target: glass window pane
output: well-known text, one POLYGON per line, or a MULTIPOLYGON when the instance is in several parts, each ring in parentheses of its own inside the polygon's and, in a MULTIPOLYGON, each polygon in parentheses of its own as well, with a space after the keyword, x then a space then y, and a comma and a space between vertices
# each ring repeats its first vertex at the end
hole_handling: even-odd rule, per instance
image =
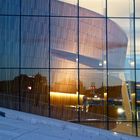
POLYGON ((83 68, 91 67, 96 68, 101 68, 106 67, 106 34, 106 30, 105 19, 93 18, 80 18, 79 40, 80 41, 79 44, 80 48, 79 51, 80 55, 79 57, 80 67, 83 68))
POLYGON ((23 0, 20 2, 22 2, 21 6, 22 4, 22 14, 29 15, 49 15, 49 0, 23 0))
POLYGON ((8 16, 8 17, 1 16, 0 19, 0 57, 1 55, 0 62, 0 67, 19 67, 19 18, 17 17, 11 16, 13 17, 8 16))
POLYGON ((14 109, 18 110, 19 104, 19 80, 17 78, 19 75, 19 70, 17 69, 0 69, 0 106, 3 107, 14 109))
POLYGON ((116 125, 114 129, 117 132, 121 132, 135 135, 136 131, 135 130, 135 123, 133 126, 132 121, 136 122, 135 121, 135 95, 136 97, 135 88, 135 75, 134 70, 124 70, 120 71, 114 70, 109 70, 108 79, 108 113, 110 117, 110 125, 112 122, 116 122, 116 125))
POLYGON ((51 15, 54 16, 77 16, 77 8, 78 10, 77 5, 77 0, 50 0, 51 2, 51 15))
POLYGON ((106 89, 106 71, 102 70, 95 70, 89 69, 83 70, 85 69, 80 69, 80 95, 83 96, 83 102, 81 102, 81 114, 80 118, 81 120, 81 124, 83 121, 83 125, 85 121, 85 123, 91 126, 94 126, 100 128, 106 128, 107 115, 106 108, 107 110, 106 89))
POLYGON ((111 68, 134 68, 134 40, 133 29, 134 31, 133 24, 133 20, 131 19, 120 19, 116 18, 118 19, 112 19, 108 20, 108 67, 111 68), (116 62, 117 59, 117 64, 116 62))
MULTIPOLYGON (((137 94, 136 99, 137 97, 137 115, 138 125, 139 126, 137 127, 140 128, 140 70, 137 70, 136 73, 136 84, 137 94)), ((140 131, 139 131, 139 136, 140 135, 140 131)), ((139 130, 140 129, 139 129, 138 130, 139 130)))
POLYGON ((131 17, 133 12, 133 1, 131 0, 122 0, 124 1, 120 0, 106 0, 108 1, 107 5, 108 15, 110 17, 131 17))
POLYGON ((52 117, 60 119, 65 120, 77 121, 78 117, 77 114, 78 116, 78 94, 77 83, 78 85, 77 76, 77 70, 60 69, 58 70, 51 70, 51 80, 50 78, 51 84, 50 82, 51 90, 50 94, 51 108, 51 113, 52 117))
POLYGON ((60 18, 51 18, 51 68, 76 68, 77 66, 77 31, 77 19, 75 18, 62 18, 58 17, 60 18))
POLYGON ((21 110, 23 111, 37 114, 42 115, 48 116, 48 109, 49 91, 49 83, 48 85, 49 77, 49 70, 47 69, 22 69, 21 71, 20 80, 21 80, 20 84, 20 88, 21 106, 21 110))
POLYGON ((21 30, 22 38, 21 56, 21 63, 22 67, 35 68, 47 68, 49 63, 49 21, 47 17, 23 17, 22 20, 22 32, 21 30))
POLYGON ((139 12, 140 8, 140 1, 139 0, 135 0, 135 11, 136 17, 140 17, 140 10, 139 12))
POLYGON ((140 68, 140 19, 136 19, 135 24, 136 22, 136 67, 139 68, 140 68))
POLYGON ((20 0, 0 0, 0 14, 5 14, 6 15, 7 14, 12 15, 16 14, 20 14, 20 0))
POLYGON ((79 5, 80 9, 79 7, 80 16, 83 16, 86 17, 84 16, 89 17, 101 17, 105 15, 105 7, 106 3, 105 5, 105 0, 79 0, 79 5))

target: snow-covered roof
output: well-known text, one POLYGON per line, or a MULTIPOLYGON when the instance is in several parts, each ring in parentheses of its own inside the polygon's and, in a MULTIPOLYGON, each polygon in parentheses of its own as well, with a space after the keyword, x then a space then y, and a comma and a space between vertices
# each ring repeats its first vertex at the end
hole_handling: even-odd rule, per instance
POLYGON ((31 114, 12 110, 3 108, 0 108, 0 112, 5 112, 5 117, 0 116, 0 140, 113 140, 139 140, 139 138, 137 137, 130 136, 116 133, 105 130, 92 127, 85 126, 77 124, 67 122, 53 119, 36 115, 31 114))

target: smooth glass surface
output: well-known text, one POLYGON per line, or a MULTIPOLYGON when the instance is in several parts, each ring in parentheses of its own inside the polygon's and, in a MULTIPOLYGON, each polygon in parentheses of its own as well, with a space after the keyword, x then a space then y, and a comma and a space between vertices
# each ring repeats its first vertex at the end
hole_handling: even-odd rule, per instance
POLYGON ((135 91, 135 87, 134 83, 135 79, 134 80, 135 76, 134 70, 124 70, 120 71, 114 70, 109 70, 108 79, 108 102, 109 112, 108 112, 111 118, 118 121, 122 120, 125 121, 130 121, 135 120, 135 98, 136 96, 135 91))
POLYGON ((19 109, 19 100, 20 102, 19 97, 19 80, 17 78, 19 75, 19 69, 0 69, 0 106, 3 107, 13 109, 17 109, 15 110, 19 109))
POLYGON ((108 16, 111 17, 131 17, 133 13, 133 0, 122 0, 124 1, 120 0, 107 0, 108 4, 107 2, 107 6, 108 16))
POLYGON ((49 78, 49 70, 47 69, 22 69, 21 71, 21 75, 19 76, 20 82, 20 98, 21 102, 20 103, 22 112, 23 111, 37 114, 42 115, 48 116, 48 112, 49 104, 48 106, 49 94, 49 82, 48 84, 49 78))
POLYGON ((106 30, 105 19, 95 18, 80 18, 79 23, 79 56, 80 68, 105 68, 106 66, 106 30))
POLYGON ((23 15, 49 15, 49 0, 24 0, 20 1, 23 2, 21 4, 22 8, 21 11, 23 15))
POLYGON ((111 127, 114 123, 115 124, 115 128, 114 126, 113 131, 117 132, 126 133, 131 135, 135 135, 136 134, 135 113, 136 104, 135 103, 136 99, 135 86, 134 81, 135 83, 135 71, 133 70, 113 70, 109 70, 108 79, 108 116, 110 117, 109 120, 109 129, 113 130, 112 129, 111 127))
POLYGON ((134 36, 133 31, 134 29, 133 24, 133 20, 131 19, 124 19, 114 18, 116 19, 112 19, 108 20, 108 55, 108 67, 111 68, 134 68, 134 36), (115 22, 116 23, 112 23, 111 20, 115 22), (117 63, 116 61, 117 59, 117 63))
MULTIPOLYGON (((55 69, 57 70, 51 70, 51 77, 50 82, 51 80, 50 87, 51 85, 50 98, 51 112, 51 116, 55 118, 65 120, 76 121, 78 118, 78 89, 77 70, 55 69)), ((81 103, 83 99, 81 95, 81 103)))
POLYGON ((48 68, 49 66, 49 22, 48 17, 22 17, 21 24, 22 28, 21 29, 21 66, 25 68, 48 68))
POLYGON ((8 15, 6 14, 11 15, 16 15, 14 14, 19 15, 20 13, 20 0, 0 0, 0 14, 8 15))
POLYGON ((77 12, 78 7, 77 6, 77 0, 50 0, 51 4, 51 15, 54 16, 77 16, 78 13, 77 12))
POLYGON ((83 95, 83 101, 81 104, 81 114, 80 119, 81 117, 81 123, 84 122, 88 124, 89 125, 101 128, 106 128, 106 123, 107 119, 106 114, 107 105, 107 101, 106 84, 107 86, 106 71, 104 70, 99 70, 89 69, 83 70, 85 69, 80 69, 80 95, 83 95), (100 123, 95 123, 98 122, 100 123))
POLYGON ((89 17, 101 17, 105 15, 105 9, 106 3, 105 5, 105 0, 79 0, 79 12, 80 16, 89 17))
POLYGON ((136 19, 135 23, 136 25, 135 24, 136 28, 136 32, 135 30, 136 34, 136 68, 140 68, 140 19, 136 19))
POLYGON ((135 0, 135 11, 136 17, 140 17, 140 11, 139 13, 140 5, 140 1, 139 0, 135 0))
POLYGON ((0 16, 0 67, 19 67, 19 17, 17 17, 11 16, 13 17, 7 16, 0 16))
POLYGON ((51 18, 51 36, 50 34, 51 42, 50 48, 51 50, 51 68, 77 68, 78 63, 77 60, 78 53, 77 50, 77 19, 75 18, 69 18, 53 17, 55 18, 51 18))
POLYGON ((119 132, 132 135, 136 135, 136 129, 140 137, 140 61, 140 48, 139 42, 140 38, 139 7, 139 0, 135 0, 136 5, 134 10, 133 0, 45 0, 0 0, 0 106, 37 114, 54 118, 110 130, 115 133, 119 132))

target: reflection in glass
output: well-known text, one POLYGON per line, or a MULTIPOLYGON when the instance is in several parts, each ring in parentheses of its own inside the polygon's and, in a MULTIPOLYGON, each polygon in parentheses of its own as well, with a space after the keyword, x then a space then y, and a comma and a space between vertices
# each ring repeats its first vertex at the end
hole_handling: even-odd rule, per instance
MULTIPOLYGON (((51 70, 51 80, 50 78, 51 84, 50 82, 51 89, 50 93, 51 111, 51 115, 52 117, 64 120, 76 121, 78 118, 78 86, 77 75, 77 71, 75 70, 64 70, 58 69, 56 70, 51 70)), ((81 96, 80 94, 80 102, 82 102, 83 98, 82 94, 81 96)))
MULTIPOLYGON (((135 121, 135 96, 136 98, 135 88, 134 71, 132 70, 116 71, 118 70, 111 71, 110 69, 108 77, 108 115, 112 117, 116 123, 116 127, 114 130, 118 132, 122 132, 131 134, 135 133, 135 124, 131 124, 133 123, 130 121, 135 121), (120 122, 122 121, 126 122, 124 123, 120 122)), ((113 122, 109 119, 110 120, 110 124, 113 122)))
POLYGON ((20 0, 0 0, 0 14, 3 14, 8 15, 6 14, 12 15, 16 14, 16 15, 20 13, 20 0))
POLYGON ((49 41, 48 41, 49 36, 48 31, 49 33, 49 22, 48 17, 23 17, 22 20, 22 29, 21 34, 22 38, 21 55, 21 63, 22 67, 35 68, 46 68, 48 67, 49 59, 49 41))
POLYGON ((106 104, 107 100, 106 85, 106 71, 100 70, 85 70, 81 69, 80 72, 80 94, 85 96, 82 104, 81 105, 81 112, 80 116, 81 120, 81 123, 86 124, 93 126, 95 126, 101 128, 106 128, 107 114, 106 110, 107 108, 106 104))
POLYGON ((0 67, 19 67, 19 18, 17 17, 13 17, 15 16, 11 17, 9 16, 7 17, 1 16, 0 19, 0 67))
POLYGON ((54 16, 77 16, 77 8, 78 10, 77 5, 77 0, 50 0, 51 4, 51 15, 54 16))
POLYGON ((58 17, 60 18, 51 18, 51 53, 51 68, 76 68, 77 66, 77 61, 76 63, 77 57, 77 23, 77 19, 75 18, 62 18, 58 17))
POLYGON ((136 25, 136 67, 139 68, 140 68, 140 19, 136 19, 135 23, 136 25))
POLYGON ((140 17, 140 11, 139 13, 140 5, 140 1, 139 0, 135 0, 135 13, 136 17, 140 17))
POLYGON ((107 6, 108 10, 107 8, 108 12, 108 16, 111 17, 131 17, 133 13, 133 0, 122 0, 124 1, 120 0, 106 0, 108 1, 107 6))
POLYGON ((122 19, 116 18, 118 19, 114 19, 108 20, 108 67, 111 68, 134 68, 134 41, 133 28, 133 20, 131 19, 122 19), (115 22, 116 23, 111 24, 111 20, 115 22), (117 64, 116 62, 117 59, 117 64))
POLYGON ((49 89, 48 80, 49 82, 48 70, 46 69, 23 69, 21 70, 21 74, 18 78, 20 79, 20 102, 21 110, 27 112, 35 113, 36 114, 48 116, 48 107, 49 93, 49 89))
POLYGON ((101 17, 101 15, 105 15, 105 7, 106 3, 105 5, 105 0, 79 0, 79 4, 80 8, 79 7, 80 16, 89 17, 101 17))
MULTIPOLYGON (((37 16, 42 15, 49 15, 49 0, 22 0, 21 3, 22 1, 21 7, 22 5, 21 13, 24 15, 39 15, 37 16)), ((17 0, 19 1, 21 0, 17 0)))
POLYGON ((101 68, 106 67, 106 38, 105 19, 95 18, 80 18, 79 29, 79 55, 80 53, 79 58, 80 66, 81 68, 92 67, 101 68))
POLYGON ((19 80, 15 78, 19 76, 19 70, 17 69, 0 69, 0 106, 3 107, 14 109, 16 109, 16 110, 20 108, 18 108, 19 106, 19 80))

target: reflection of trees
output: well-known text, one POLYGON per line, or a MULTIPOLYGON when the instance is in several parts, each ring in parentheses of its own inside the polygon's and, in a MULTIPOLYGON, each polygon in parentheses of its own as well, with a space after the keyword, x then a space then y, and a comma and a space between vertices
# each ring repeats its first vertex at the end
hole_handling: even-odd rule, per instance
POLYGON ((47 103, 48 99, 48 91, 47 78, 38 73, 34 76, 30 77, 25 74, 22 74, 16 77, 12 80, 10 80, 0 81, 0 92, 3 96, 4 99, 6 100, 6 99, 10 97, 11 98, 11 102, 13 101, 14 97, 18 100, 16 100, 17 102, 19 101, 18 99, 23 103, 28 103, 36 105, 36 106, 40 104, 41 103, 47 103), (21 96, 19 97, 19 94, 21 96), (6 97, 7 94, 7 98, 6 97))

